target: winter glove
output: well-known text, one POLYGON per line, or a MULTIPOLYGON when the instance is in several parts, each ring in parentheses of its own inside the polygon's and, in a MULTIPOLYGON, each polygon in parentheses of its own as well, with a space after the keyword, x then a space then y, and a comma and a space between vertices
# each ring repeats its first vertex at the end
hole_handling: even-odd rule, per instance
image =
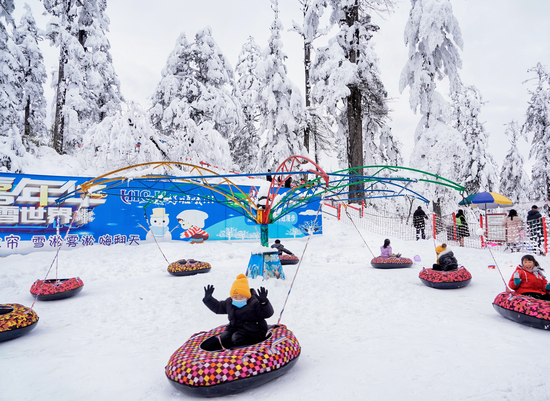
POLYGON ((205 297, 204 295, 203 301, 207 301, 211 299, 215 288, 214 287, 213 285, 207 285, 207 287, 204 287, 205 293, 205 297))
POLYGON ((521 282, 520 276, 518 272, 514 273, 514 285, 518 286, 522 283, 521 282))
POLYGON ((548 283, 545 288, 547 291, 550 291, 550 283, 548 283))
POLYGON ((267 298, 268 290, 263 287, 259 287, 261 288, 258 291, 258 299, 260 303, 265 303, 267 302, 267 298))

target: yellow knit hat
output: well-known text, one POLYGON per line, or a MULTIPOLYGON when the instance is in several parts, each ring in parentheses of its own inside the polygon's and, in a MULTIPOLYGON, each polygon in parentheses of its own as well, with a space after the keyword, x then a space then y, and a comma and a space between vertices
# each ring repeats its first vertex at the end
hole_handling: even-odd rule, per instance
POLYGON ((447 246, 446 244, 441 244, 443 245, 437 246, 435 250, 438 255, 445 250, 446 250, 447 246))
POLYGON ((236 295, 242 295, 250 299, 251 295, 251 294, 247 278, 244 274, 239 274, 236 279, 236 280, 233 284, 230 291, 230 296, 232 297, 236 295))

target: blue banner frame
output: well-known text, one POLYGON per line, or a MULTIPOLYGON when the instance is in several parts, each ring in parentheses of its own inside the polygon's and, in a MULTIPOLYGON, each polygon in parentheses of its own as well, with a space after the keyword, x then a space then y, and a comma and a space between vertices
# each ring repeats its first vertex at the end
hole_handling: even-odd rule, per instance
MULTIPOLYGON (((260 225, 220 203, 189 194, 157 197, 173 184, 160 181, 152 187, 143 185, 143 190, 133 182, 131 191, 121 186, 117 196, 94 195, 89 200, 89 207, 81 207, 73 222, 74 215, 81 203, 80 196, 69 197, 60 204, 55 203, 57 199, 74 191, 76 187, 93 177, 52 176, 0 173, 0 255, 23 254, 35 251, 56 250, 63 241, 62 250, 86 246, 109 246, 119 244, 136 246, 144 242, 161 241, 185 241, 193 243, 216 240, 251 240, 260 241, 260 225), (158 198, 155 204, 144 207, 152 196, 158 198)), ((299 238, 309 234, 322 234, 322 215, 317 216, 320 200, 301 206, 269 226, 269 238, 299 238)), ((239 186, 244 193, 250 193, 251 186, 239 186)))

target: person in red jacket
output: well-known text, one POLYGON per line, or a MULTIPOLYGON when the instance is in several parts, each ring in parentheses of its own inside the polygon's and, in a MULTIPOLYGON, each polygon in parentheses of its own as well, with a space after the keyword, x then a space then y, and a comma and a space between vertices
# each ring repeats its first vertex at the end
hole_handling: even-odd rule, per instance
POLYGON ((543 270, 532 255, 524 255, 521 260, 521 265, 517 267, 509 283, 510 288, 520 294, 543 300, 550 300, 550 286, 542 272, 543 270))

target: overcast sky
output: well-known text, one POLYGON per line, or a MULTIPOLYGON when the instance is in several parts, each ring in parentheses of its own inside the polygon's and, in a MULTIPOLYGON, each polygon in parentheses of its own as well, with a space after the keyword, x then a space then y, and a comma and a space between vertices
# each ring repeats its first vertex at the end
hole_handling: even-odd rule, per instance
MULTIPOLYGON (((463 67, 459 72, 464 83, 476 86, 487 103, 482 110, 482 120, 490 136, 490 150, 500 166, 509 146, 504 133, 504 125, 514 119, 523 124, 528 98, 527 90, 533 83, 522 83, 532 77, 526 72, 538 62, 550 68, 550 0, 452 0, 453 11, 462 31, 465 49, 461 52, 463 67)), ((146 106, 160 79, 162 70, 179 34, 184 31, 190 40, 199 29, 210 26, 215 40, 234 68, 239 53, 248 36, 253 36, 257 44, 265 49, 273 16, 269 0, 112 0, 108 0, 107 13, 111 22, 108 37, 116 71, 120 79, 122 92, 126 99, 136 101, 146 106)), ((402 143, 406 164, 413 146, 413 133, 420 118, 411 111, 408 104, 408 89, 400 95, 398 88, 400 74, 408 56, 402 35, 410 8, 410 0, 396 1, 394 13, 384 17, 373 14, 373 22, 382 28, 373 38, 380 63, 382 78, 392 100, 391 128, 402 143)), ((285 31, 282 36, 289 75, 303 93, 303 54, 301 38, 295 32, 287 32, 292 25, 292 20, 301 21, 298 0, 279 0, 280 15, 285 31)), ((56 69, 58 50, 50 48, 46 40, 43 45, 48 73, 56 69)), ((40 27, 44 28, 49 18, 41 15, 43 8, 39 0, 27 0, 40 27)), ((25 0, 16 0, 15 18, 18 24, 25 0)), ((437 82, 439 92, 446 96, 449 89, 445 81, 437 82)), ((524 143, 520 145, 526 156, 530 147, 524 143)), ((321 39, 315 45, 323 44, 327 39, 321 39)), ((48 102, 54 93, 48 90, 48 102)))

